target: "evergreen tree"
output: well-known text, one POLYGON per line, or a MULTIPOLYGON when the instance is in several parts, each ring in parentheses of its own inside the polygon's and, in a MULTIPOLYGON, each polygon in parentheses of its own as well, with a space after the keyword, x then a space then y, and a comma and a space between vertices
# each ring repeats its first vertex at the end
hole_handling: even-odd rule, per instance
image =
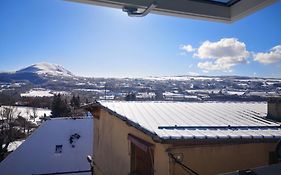
POLYGON ((74 107, 75 100, 75 96, 73 95, 70 101, 71 108, 72 107, 74 107))
POLYGON ((88 104, 90 103, 88 99, 89 98, 86 98, 85 103, 88 104))
POLYGON ((73 94, 73 96, 71 100, 71 106, 75 109, 79 108, 80 106, 80 99, 79 94, 76 98, 73 94))
POLYGON ((128 101, 136 101, 136 94, 134 93, 130 93, 126 95, 125 100, 128 101))
POLYGON ((67 101, 62 99, 60 94, 56 95, 54 95, 52 104, 51 109, 51 113, 53 118, 60 117, 70 117, 71 115, 71 111, 70 107, 67 102, 67 101))
POLYGON ((77 97, 77 103, 76 104, 77 108, 81 108, 80 107, 81 104, 79 94, 77 97))

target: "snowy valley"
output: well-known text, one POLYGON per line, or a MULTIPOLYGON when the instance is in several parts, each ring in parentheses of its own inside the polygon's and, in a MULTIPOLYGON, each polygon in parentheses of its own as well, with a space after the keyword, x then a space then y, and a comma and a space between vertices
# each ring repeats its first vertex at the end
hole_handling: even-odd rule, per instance
POLYGON ((62 66, 48 63, 38 63, 14 72, 0 73, 0 92, 17 95, 23 97, 51 97, 55 94, 62 94, 66 95, 77 94, 85 98, 89 101, 98 100, 126 100, 127 94, 131 95, 129 100, 162 100, 185 101, 258 101, 262 101, 269 97, 276 96, 281 96, 281 79, 256 77, 226 76, 168 76, 156 77, 134 78, 105 78, 99 77, 89 78, 76 76, 62 66))

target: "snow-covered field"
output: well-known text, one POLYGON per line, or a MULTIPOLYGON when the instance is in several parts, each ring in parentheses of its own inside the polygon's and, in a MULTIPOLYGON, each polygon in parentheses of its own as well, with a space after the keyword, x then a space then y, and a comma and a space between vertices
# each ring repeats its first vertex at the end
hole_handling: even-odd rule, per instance
POLYGON ((53 94, 52 94, 50 90, 35 90, 33 89, 25 93, 23 93, 22 92, 21 97, 51 97, 55 95, 53 94))
POLYGON ((27 119, 27 120, 32 122, 36 124, 40 123, 41 119, 39 118, 44 117, 44 113, 46 116, 50 116, 51 114, 51 110, 47 109, 39 108, 26 107, 18 106, 1 106, 0 109, 1 110, 6 107, 9 107, 14 108, 14 117, 21 116, 27 119), (35 112, 36 118, 34 119, 30 117, 34 115, 35 112))
POLYGON ((82 89, 73 89, 73 91, 81 91, 90 92, 94 92, 104 94, 105 92, 108 93, 111 91, 109 90, 105 90, 101 89, 103 90, 99 89, 91 89, 87 88, 89 89, 85 88, 84 89, 80 88, 82 89))
POLYGON ((54 96, 54 94, 68 95, 71 93, 64 91, 52 91, 47 89, 41 88, 33 88, 35 89, 31 89, 31 90, 24 93, 19 94, 22 96, 20 97, 50 97, 54 96))

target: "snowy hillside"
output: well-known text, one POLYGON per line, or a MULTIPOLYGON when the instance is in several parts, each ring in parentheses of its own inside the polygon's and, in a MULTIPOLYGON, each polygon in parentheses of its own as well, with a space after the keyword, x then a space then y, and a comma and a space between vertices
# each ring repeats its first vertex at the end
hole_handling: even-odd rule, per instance
POLYGON ((35 73, 43 75, 60 76, 68 76, 66 77, 74 76, 71 72, 67 70, 63 67, 59 65, 55 64, 45 63, 37 63, 22 69, 16 72, 19 73, 35 73))

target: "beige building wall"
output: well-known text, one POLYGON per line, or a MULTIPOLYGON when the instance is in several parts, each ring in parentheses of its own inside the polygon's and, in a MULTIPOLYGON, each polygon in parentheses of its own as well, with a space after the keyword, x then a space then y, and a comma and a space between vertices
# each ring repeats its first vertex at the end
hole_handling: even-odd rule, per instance
MULTIPOLYGON (((201 175, 210 175, 217 174, 239 170, 253 168, 258 166, 267 165, 269 161, 269 152, 275 150, 275 143, 254 143, 250 144, 233 144, 211 145, 203 145, 187 146, 179 148, 173 148, 170 153, 183 154, 183 163, 201 175)), ((171 161, 170 168, 171 175, 186 174, 182 167, 172 162, 171 161)))
POLYGON ((209 145, 179 146, 175 147, 169 144, 164 144, 156 143, 147 135, 135 128, 130 126, 120 119, 110 114, 106 110, 101 110, 99 119, 95 118, 94 121, 94 162, 96 163, 95 170, 95 174, 110 175, 128 175, 130 171, 130 143, 128 140, 128 134, 131 134, 146 141, 155 145, 154 154, 154 165, 155 175, 176 175, 187 174, 181 167, 173 162, 168 156, 167 149, 171 150, 171 153, 179 153, 183 154, 183 163, 197 172, 201 175, 208 175, 221 173, 250 168, 268 164, 269 160, 269 152, 275 150, 275 143, 262 143, 240 144, 225 144, 209 145))
POLYGON ((130 143, 127 138, 129 133, 135 136, 155 145, 154 154, 154 165, 155 175, 169 175, 169 159, 167 154, 165 151, 165 145, 160 144, 155 142, 147 135, 133 127, 129 126, 125 122, 103 110, 101 110, 100 119, 94 119, 94 153, 93 157, 96 164, 95 169, 95 174, 110 175, 128 175, 130 172, 130 143))

